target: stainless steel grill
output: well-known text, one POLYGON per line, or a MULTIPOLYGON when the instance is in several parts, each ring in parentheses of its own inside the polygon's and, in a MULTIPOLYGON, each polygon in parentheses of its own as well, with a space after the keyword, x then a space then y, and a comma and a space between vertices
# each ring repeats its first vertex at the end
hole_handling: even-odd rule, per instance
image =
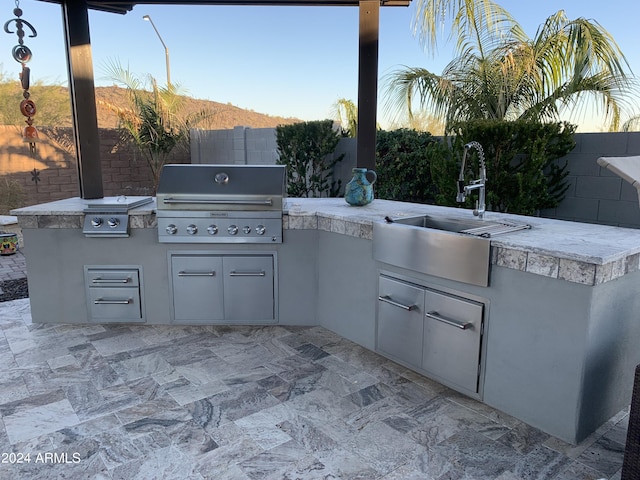
POLYGON ((274 165, 263 166, 249 165, 167 165, 163 167, 157 191, 157 215, 159 243, 282 243, 282 209, 286 190, 285 183, 285 167, 274 165))

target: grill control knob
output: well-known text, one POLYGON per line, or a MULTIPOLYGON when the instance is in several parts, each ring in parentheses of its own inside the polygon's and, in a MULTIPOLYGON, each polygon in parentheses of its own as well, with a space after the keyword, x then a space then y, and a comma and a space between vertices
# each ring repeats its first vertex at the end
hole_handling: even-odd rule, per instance
POLYGON ((227 229, 227 230, 230 235, 236 235, 238 232, 238 227, 235 225, 230 225, 227 229))
POLYGON ((100 217, 94 217, 91 221, 91 225, 95 228, 99 228, 103 223, 103 219, 100 217))
POLYGON ((258 225, 257 227, 256 225, 255 231, 257 235, 264 235, 266 231, 266 227, 263 225, 258 225))
POLYGON ((170 235, 173 235, 177 233, 177 227, 173 224, 169 224, 165 229, 166 233, 170 235))
POLYGON ((120 224, 120 220, 118 218, 112 217, 108 219, 107 223, 110 228, 115 228, 120 224))
POLYGON ((250 234, 251 232, 251 227, 249 226, 244 226, 243 229, 243 233, 246 234, 250 234))
POLYGON ((207 230, 208 234, 212 235, 216 235, 218 233, 218 229, 217 225, 211 225, 207 227, 207 230))
POLYGON ((196 225, 195 224, 191 224, 186 227, 186 230, 189 235, 194 235, 197 233, 198 229, 196 225))

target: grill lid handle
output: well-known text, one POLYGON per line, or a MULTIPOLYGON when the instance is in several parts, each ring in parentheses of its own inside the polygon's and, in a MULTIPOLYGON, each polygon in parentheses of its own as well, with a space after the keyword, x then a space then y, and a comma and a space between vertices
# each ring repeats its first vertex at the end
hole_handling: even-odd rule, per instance
POLYGON ((238 200, 198 199, 186 199, 167 198, 163 199, 163 204, 199 204, 222 205, 249 205, 272 206, 274 201, 270 198, 265 200, 238 200))

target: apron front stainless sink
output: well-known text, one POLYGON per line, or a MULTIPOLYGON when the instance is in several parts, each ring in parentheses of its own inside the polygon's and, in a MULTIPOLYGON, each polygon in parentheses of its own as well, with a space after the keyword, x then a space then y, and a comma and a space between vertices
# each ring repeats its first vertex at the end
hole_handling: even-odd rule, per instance
POLYGON ((375 260, 425 274, 485 287, 489 285, 490 263, 490 236, 531 228, 527 225, 472 219, 461 219, 442 216, 420 215, 411 217, 386 218, 384 222, 376 222, 373 226, 373 253, 375 260))
POLYGON ((465 219, 451 218, 442 216, 420 215, 421 216, 404 217, 393 219, 389 223, 397 223, 419 227, 478 236, 489 238, 496 235, 503 234, 525 229, 531 229, 530 225, 499 221, 488 221, 477 219, 465 219))

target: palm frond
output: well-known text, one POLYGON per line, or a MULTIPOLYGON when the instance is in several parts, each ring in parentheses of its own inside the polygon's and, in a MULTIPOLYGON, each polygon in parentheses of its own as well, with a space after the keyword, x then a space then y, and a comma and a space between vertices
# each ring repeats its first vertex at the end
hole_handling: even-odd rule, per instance
POLYGON ((596 99, 611 129, 619 128, 621 118, 631 116, 638 111, 640 87, 625 58, 612 36, 598 22, 581 18, 569 20, 562 9, 547 18, 532 38, 528 38, 520 26, 509 13, 489 0, 419 0, 417 4, 416 30, 424 41, 435 43, 437 26, 449 18, 452 34, 456 39, 456 56, 438 75, 422 68, 405 67, 385 77, 387 100, 384 105, 387 112, 411 116, 416 108, 424 108, 447 125, 471 119, 536 119, 542 121, 559 121, 561 111, 582 109, 585 102, 596 99))

